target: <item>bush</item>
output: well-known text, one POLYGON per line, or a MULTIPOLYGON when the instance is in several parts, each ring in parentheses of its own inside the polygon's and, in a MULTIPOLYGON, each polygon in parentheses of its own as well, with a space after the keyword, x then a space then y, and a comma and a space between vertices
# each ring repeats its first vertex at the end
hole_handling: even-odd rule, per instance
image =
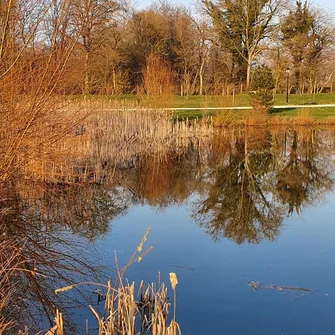
POLYGON ((252 82, 252 91, 250 92, 251 100, 251 104, 255 110, 259 111, 263 111, 267 113, 272 107, 274 102, 273 95, 273 90, 275 86, 275 83, 271 69, 265 65, 261 65, 256 68, 253 73, 252 82))

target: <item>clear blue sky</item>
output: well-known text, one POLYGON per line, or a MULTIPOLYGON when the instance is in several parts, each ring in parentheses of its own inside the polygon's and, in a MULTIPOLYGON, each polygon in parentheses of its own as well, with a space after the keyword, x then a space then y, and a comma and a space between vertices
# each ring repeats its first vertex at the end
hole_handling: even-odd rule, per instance
MULTIPOLYGON (((322 8, 324 10, 330 10, 335 12, 335 0, 310 0, 313 5, 313 6, 322 8)), ((134 4, 135 8, 140 9, 145 8, 149 6, 153 3, 157 1, 153 0, 132 0, 133 4, 134 4)), ((183 5, 189 7, 194 7, 195 3, 195 0, 185 0, 181 1, 175 0, 169 0, 167 1, 177 5, 183 5)))

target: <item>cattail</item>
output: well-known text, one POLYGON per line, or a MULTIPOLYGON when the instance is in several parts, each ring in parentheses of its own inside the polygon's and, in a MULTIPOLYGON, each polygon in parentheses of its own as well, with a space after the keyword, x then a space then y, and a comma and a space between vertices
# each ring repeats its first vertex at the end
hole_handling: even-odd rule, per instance
POLYGON ((174 303, 173 310, 174 308, 173 315, 173 321, 177 320, 176 319, 176 303, 177 305, 176 298, 176 287, 178 283, 177 277, 176 273, 172 272, 169 275, 169 279, 173 290, 174 292, 174 303))
POLYGON ((169 274, 169 278, 171 285, 171 286, 174 291, 178 283, 177 277, 176 273, 172 272, 169 274))
POLYGON ((61 288, 55 290, 55 294, 62 293, 60 292, 65 292, 69 290, 73 289, 73 287, 75 286, 72 285, 68 286, 61 288))

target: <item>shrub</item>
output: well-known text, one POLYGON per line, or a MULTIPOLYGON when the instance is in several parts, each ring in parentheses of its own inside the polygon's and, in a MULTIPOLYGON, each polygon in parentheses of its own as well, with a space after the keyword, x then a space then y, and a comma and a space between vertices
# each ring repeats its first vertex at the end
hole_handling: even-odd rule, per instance
POLYGON ((252 82, 252 91, 250 92, 251 100, 251 104, 255 110, 265 112, 267 113, 272 106, 274 102, 273 95, 273 91, 275 84, 272 72, 269 67, 265 65, 261 65, 256 68, 253 73, 252 82))

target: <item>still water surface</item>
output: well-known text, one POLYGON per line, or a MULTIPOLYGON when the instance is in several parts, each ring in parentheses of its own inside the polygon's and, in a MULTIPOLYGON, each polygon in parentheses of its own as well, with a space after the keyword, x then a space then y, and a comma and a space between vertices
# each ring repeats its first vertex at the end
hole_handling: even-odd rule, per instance
MULTIPOLYGON (((155 243, 155 249, 139 264, 129 269, 128 276, 132 280, 152 281, 160 270, 163 278, 168 278, 168 272, 175 271, 179 277, 178 294, 178 319, 185 334, 335 334, 335 287, 334 283, 335 247, 335 199, 333 191, 333 137, 329 134, 310 131, 292 131, 276 134, 261 131, 247 137, 243 134, 230 140, 228 150, 223 142, 219 152, 210 152, 207 166, 189 175, 197 181, 180 178, 183 173, 182 167, 170 166, 178 170, 172 175, 179 181, 168 180, 165 186, 173 192, 178 188, 175 198, 160 205, 160 194, 152 189, 154 196, 148 200, 143 197, 141 203, 134 206, 124 216, 113 221, 111 233, 98 242, 101 249, 110 252, 117 249, 120 261, 125 261, 148 226, 152 227, 150 241, 155 243), (304 291, 269 289, 261 288, 255 290, 247 283, 251 281, 267 284, 311 289, 316 292, 303 296, 304 291), (179 192, 184 192, 182 201, 179 192), (159 206, 152 204, 156 200, 159 206)), ((162 181, 157 177, 150 184, 159 189, 162 181)), ((143 178, 151 178, 149 173, 143 178)))
MULTIPOLYGON (((113 182, 108 182, 88 188, 76 187, 53 193, 49 192, 27 203, 20 198, 19 212, 26 217, 33 213, 37 223, 36 234, 30 229, 30 240, 42 238, 46 246, 50 243, 67 255, 54 262, 63 265, 50 271, 50 264, 45 264, 45 271, 54 277, 71 271, 73 256, 78 259, 86 257, 90 262, 100 266, 108 278, 112 273, 115 251, 120 264, 125 264, 149 226, 151 230, 147 244, 154 243, 155 247, 141 262, 131 266, 125 275, 131 281, 155 282, 160 271, 162 280, 168 282, 168 272, 176 272, 178 277, 177 296, 177 318, 183 333, 192 335, 209 334, 335 334, 335 211, 334 176, 335 132, 331 129, 320 130, 310 129, 270 130, 262 129, 226 131, 213 138, 210 144, 205 147, 190 145, 182 152, 170 152, 161 158, 149 153, 137 157, 125 167, 113 171, 113 182), (312 291, 292 290, 293 287, 312 291)), ((100 276, 94 271, 85 270, 67 278, 81 280, 100 276)), ((84 325, 86 317, 92 322, 85 310, 87 303, 85 299, 82 303, 83 312, 76 317, 78 324, 84 325)), ((48 284, 53 288, 68 280, 64 278, 48 284)), ((46 259, 54 255, 46 253, 46 259)))

